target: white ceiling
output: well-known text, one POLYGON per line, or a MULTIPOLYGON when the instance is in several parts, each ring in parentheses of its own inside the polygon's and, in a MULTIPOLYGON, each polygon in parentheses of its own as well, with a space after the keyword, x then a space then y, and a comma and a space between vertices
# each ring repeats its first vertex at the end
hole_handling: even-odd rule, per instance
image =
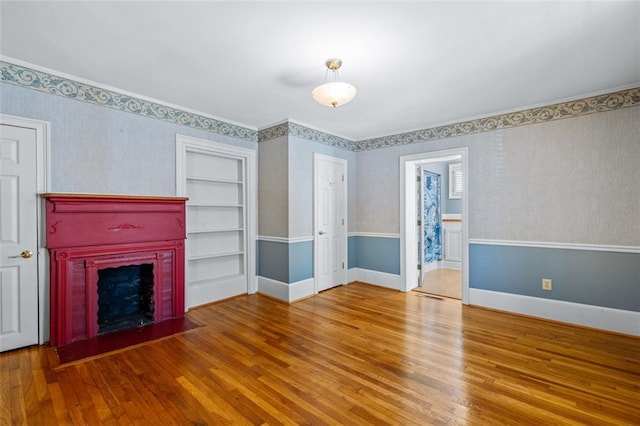
POLYGON ((1 2, 0 54, 12 58, 197 111, 253 128, 261 128, 287 118, 350 139, 361 140, 596 94, 640 85, 640 2, 483 2, 390 1, 386 2, 270 2, 161 2, 139 1, 99 2, 1 2), (315 104, 310 91, 325 78, 324 61, 332 56, 344 59, 340 78, 356 86, 358 93, 352 103, 333 109, 315 104))

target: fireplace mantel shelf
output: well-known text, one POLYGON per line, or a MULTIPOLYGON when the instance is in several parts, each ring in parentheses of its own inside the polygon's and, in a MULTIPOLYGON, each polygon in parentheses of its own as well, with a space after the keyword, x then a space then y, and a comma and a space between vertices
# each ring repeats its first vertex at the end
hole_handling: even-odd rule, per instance
POLYGON ((83 193, 43 193, 39 195, 43 198, 68 198, 91 199, 105 199, 109 200, 113 199, 126 200, 148 200, 169 201, 173 200, 180 201, 185 201, 189 199, 186 197, 163 196, 149 195, 142 195, 120 194, 105 194, 83 193))

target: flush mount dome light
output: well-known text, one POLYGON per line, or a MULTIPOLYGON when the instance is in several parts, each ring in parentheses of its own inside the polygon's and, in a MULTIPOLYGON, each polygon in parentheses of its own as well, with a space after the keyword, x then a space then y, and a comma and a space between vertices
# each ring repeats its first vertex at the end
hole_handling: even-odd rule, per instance
POLYGON ((339 81, 338 69, 342 66, 342 59, 333 58, 326 60, 325 64, 327 68, 325 76, 325 83, 318 86, 312 91, 312 96, 315 101, 323 105, 331 107, 337 107, 349 102, 356 96, 356 88, 353 86, 347 83, 339 81), (328 72, 330 71, 332 71, 334 80, 326 83, 328 72))

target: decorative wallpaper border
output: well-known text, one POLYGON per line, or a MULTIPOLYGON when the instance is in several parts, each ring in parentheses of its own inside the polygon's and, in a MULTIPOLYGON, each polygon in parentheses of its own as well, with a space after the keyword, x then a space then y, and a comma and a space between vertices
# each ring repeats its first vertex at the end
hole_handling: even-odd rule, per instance
POLYGON ((50 74, 3 61, 0 61, 0 81, 60 96, 114 109, 191 127, 197 129, 250 141, 257 142, 258 138, 257 131, 204 116, 134 97, 56 76, 50 74))
POLYGON ((285 136, 290 135, 338 148, 357 152, 362 151, 428 141, 557 120, 600 112, 610 111, 640 105, 640 87, 633 88, 612 93, 504 114, 409 132, 357 141, 347 139, 317 130, 289 121, 272 126, 258 131, 179 109, 60 77, 4 61, 0 61, 0 81, 109 108, 140 115, 253 142, 263 142, 285 136))
POLYGON ((285 122, 278 124, 271 127, 266 128, 258 130, 258 142, 264 142, 286 136, 289 134, 289 122, 285 122))
POLYGON ((552 121, 600 112, 615 110, 640 105, 640 87, 634 88, 597 96, 535 108, 494 116, 466 121, 458 123, 393 135, 354 142, 351 146, 351 150, 360 151, 408 144, 496 130, 552 121))
POLYGON ((306 140, 317 142, 334 147, 341 148, 347 150, 352 150, 353 141, 303 126, 297 123, 289 122, 289 129, 290 135, 302 138, 306 140))
POLYGON ((299 137, 304 139, 347 150, 352 150, 352 146, 354 141, 343 138, 304 126, 294 122, 288 121, 268 128, 262 129, 258 131, 258 142, 264 142, 288 135, 299 137))

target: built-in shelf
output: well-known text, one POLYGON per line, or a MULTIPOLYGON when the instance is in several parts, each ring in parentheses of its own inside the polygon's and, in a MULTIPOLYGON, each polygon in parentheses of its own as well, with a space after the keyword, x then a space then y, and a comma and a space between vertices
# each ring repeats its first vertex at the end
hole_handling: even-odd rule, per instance
POLYGON ((244 274, 228 274, 230 275, 226 275, 217 277, 206 278, 195 280, 190 281, 190 285, 195 286, 197 286, 203 284, 208 284, 219 281, 223 281, 231 279, 239 278, 243 277, 244 274))
POLYGON ((247 285, 247 268, 246 249, 250 243, 246 240, 247 202, 244 161, 236 156, 223 153, 206 152, 198 150, 198 152, 188 152, 187 164, 191 170, 186 173, 186 194, 189 198, 187 205, 187 282, 193 291, 188 292, 192 304, 205 303, 212 298, 224 297, 246 291, 247 285))
POLYGON ((187 233, 190 234, 213 233, 232 232, 244 232, 244 229, 240 228, 219 228, 215 229, 200 229, 188 230, 187 233))
POLYGON ((197 177, 194 176, 190 177, 186 177, 187 181, 195 181, 210 182, 217 183, 236 184, 243 184, 243 182, 242 181, 227 179, 214 178, 202 177, 197 177))
POLYGON ((213 207, 234 208, 240 208, 245 207, 241 204, 237 204, 215 203, 194 203, 190 202, 186 204, 190 207, 213 207))
POLYGON ((190 261, 194 261, 206 259, 211 259, 215 258, 228 257, 240 255, 244 255, 244 251, 235 251, 231 252, 211 253, 193 256, 189 256, 188 260, 190 261))

